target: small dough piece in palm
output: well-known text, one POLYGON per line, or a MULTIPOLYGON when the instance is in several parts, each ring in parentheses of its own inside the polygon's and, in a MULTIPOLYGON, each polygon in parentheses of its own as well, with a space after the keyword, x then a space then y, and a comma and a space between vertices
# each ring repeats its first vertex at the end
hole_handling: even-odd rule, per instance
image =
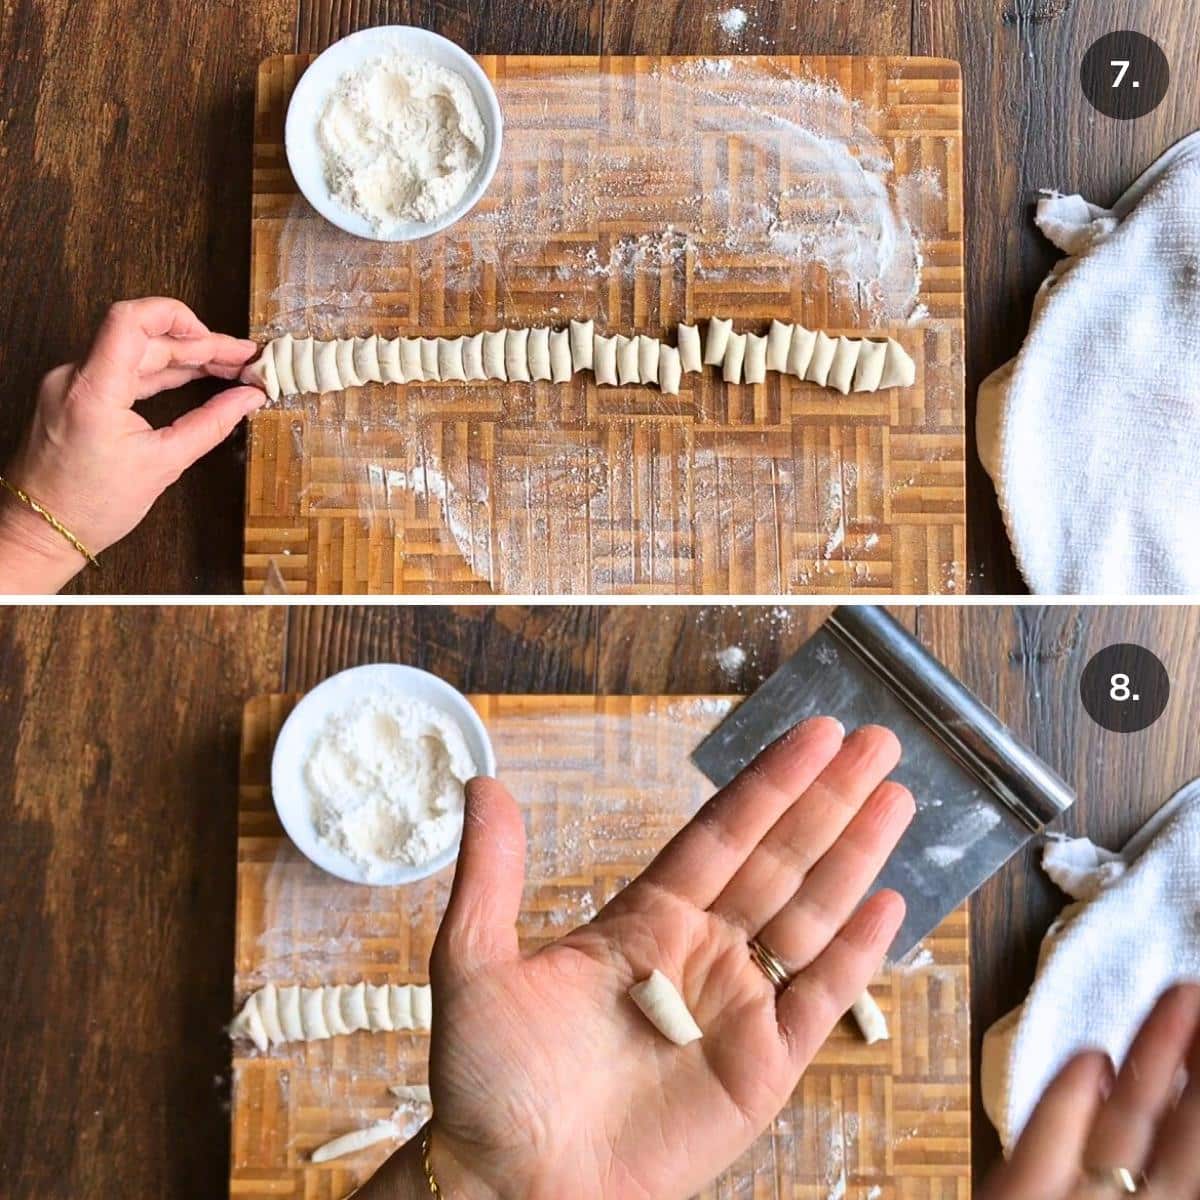
POLYGON ((531 375, 529 370, 528 351, 529 329, 508 329, 506 333, 505 346, 505 367, 508 381, 531 381, 531 375))
POLYGON ((678 990, 663 973, 655 969, 647 979, 634 985, 629 990, 630 997, 646 1017, 664 1037, 678 1045, 684 1046, 702 1038, 703 1034, 678 990))
POLYGON ((732 332, 732 320, 715 317, 708 322, 707 334, 703 364, 716 366, 720 365, 725 361, 726 351, 732 332))

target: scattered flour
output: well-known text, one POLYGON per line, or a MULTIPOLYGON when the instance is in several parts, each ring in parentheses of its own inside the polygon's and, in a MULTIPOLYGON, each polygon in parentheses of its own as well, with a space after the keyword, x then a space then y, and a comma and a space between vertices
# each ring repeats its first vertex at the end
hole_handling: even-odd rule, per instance
POLYGON ((431 222, 446 214, 467 192, 482 160, 485 138, 482 116, 467 85, 460 75, 425 59, 398 55, 373 59, 346 73, 333 90, 317 126, 329 189, 346 208, 369 222, 377 233, 385 235, 407 221, 431 222))
POLYGON ((357 863, 368 879, 377 879, 395 865, 419 866, 437 857, 461 836, 465 783, 477 770, 457 723, 429 704, 396 694, 383 692, 362 698, 329 718, 310 749, 303 773, 312 798, 314 822, 319 839, 357 863))
POLYGON ((719 666, 724 676, 728 679, 733 679, 738 675, 745 663, 747 656, 746 651, 739 645, 730 645, 717 652, 716 657, 719 666))
POLYGON ((718 19, 724 33, 731 37, 735 37, 743 32, 748 22, 748 15, 745 10, 739 7, 731 7, 720 14, 718 19))

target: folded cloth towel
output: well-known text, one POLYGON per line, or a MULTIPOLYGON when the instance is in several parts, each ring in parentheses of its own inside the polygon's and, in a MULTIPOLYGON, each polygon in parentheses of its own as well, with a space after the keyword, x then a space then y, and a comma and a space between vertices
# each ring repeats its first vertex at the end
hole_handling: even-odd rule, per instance
POLYGON ((1181 789, 1130 842, 1119 856, 1097 848, 1086 838, 1049 842, 1043 859, 1046 870, 1060 887, 1080 900, 1065 909, 1043 940, 1035 982, 1024 1004, 996 1023, 984 1037, 981 1077, 983 1104, 1009 1153, 1046 1087, 1070 1059, 1086 1049, 1102 1049, 1120 1065, 1139 1027, 1162 993, 1175 983, 1200 979, 1200 779, 1181 789))
POLYGON ((1049 193, 1038 203, 1037 225, 1068 257, 1059 262, 1038 291, 1029 332, 1018 356, 982 383, 977 406, 977 437, 981 459, 993 480, 1017 561, 1030 590, 1036 593, 1200 594, 1200 543, 1194 534, 1200 519, 1200 192, 1200 132, 1177 143, 1138 179, 1110 211, 1076 197, 1049 193))

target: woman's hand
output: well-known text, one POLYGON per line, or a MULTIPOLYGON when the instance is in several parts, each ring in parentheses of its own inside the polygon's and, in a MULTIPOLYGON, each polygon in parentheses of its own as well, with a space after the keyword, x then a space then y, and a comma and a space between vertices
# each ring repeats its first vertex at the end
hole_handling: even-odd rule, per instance
MULTIPOLYGON (((233 380, 258 349, 253 342, 210 332, 186 306, 173 299, 151 298, 117 303, 109 311, 83 364, 59 366, 43 379, 31 427, 4 476, 46 508, 94 554, 98 554, 136 527, 160 494, 194 462, 222 441, 239 421, 266 401, 263 391, 242 385, 227 389, 158 431, 133 410, 138 401, 204 376, 233 380)), ((56 592, 85 564, 82 556, 43 519, 0 489, 0 592, 56 592)))
MULTIPOLYGON (((904 902, 890 891, 860 902, 915 812, 907 790, 883 779, 899 760, 898 740, 886 729, 862 728, 844 739, 838 722, 821 717, 799 726, 766 750, 679 833, 640 876, 587 925, 525 958, 518 949, 516 929, 524 876, 524 829, 516 803, 496 780, 477 780, 469 787, 466 823, 454 886, 431 962, 435 1014, 431 1058, 433 1172, 446 1197, 516 1200, 683 1200, 699 1190, 751 1144, 788 1100, 803 1072, 834 1026, 873 977, 903 918, 904 902), (705 1036, 684 1048, 667 1041, 634 1006, 626 990, 659 967, 679 989, 705 1036), (793 981, 779 996, 747 949, 753 935, 783 960, 793 981)), ((395 1156, 362 1191, 363 1200, 429 1194, 412 1145, 395 1156)))
POLYGON ((1114 1082, 1109 1058, 1098 1052, 1074 1058, 1047 1089, 1016 1145, 1011 1160, 996 1171, 980 1200, 1114 1200, 1123 1190, 1115 1182, 1114 1169, 1125 1169, 1136 1181, 1145 1178, 1144 1195, 1155 1200, 1200 1200, 1200 986, 1190 985, 1167 991, 1144 1024, 1114 1082), (1187 1081, 1181 1094, 1178 1086, 1186 1074, 1187 1081))

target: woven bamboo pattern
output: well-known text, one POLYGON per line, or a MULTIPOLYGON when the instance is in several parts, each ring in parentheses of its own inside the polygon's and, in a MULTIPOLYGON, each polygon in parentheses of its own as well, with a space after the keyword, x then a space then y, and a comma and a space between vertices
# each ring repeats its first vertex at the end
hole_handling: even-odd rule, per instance
MULTIPOLYGON (((283 405, 252 417, 248 448, 244 573, 247 592, 636 594, 939 593, 965 589, 961 85, 957 63, 916 58, 760 57, 734 61, 787 84, 806 77, 830 81, 863 106, 872 136, 886 149, 923 243, 922 322, 870 323, 872 333, 896 336, 918 363, 914 388, 843 397, 777 374, 761 385, 725 386, 714 373, 685 376, 680 396, 667 399, 647 388, 598 388, 588 373, 568 383, 375 386, 283 405)), ((568 317, 596 317, 599 330, 673 337, 675 324, 723 314, 762 334, 773 316, 838 333, 863 329, 853 306, 828 273, 799 254, 784 256, 742 234, 766 196, 821 188, 820 178, 779 179, 758 133, 749 140, 713 99, 727 86, 720 77, 671 88, 663 81, 713 61, 657 57, 480 57, 499 92, 506 123, 501 166, 482 204, 444 235, 394 246, 355 239, 321 220, 296 191, 282 147, 287 100, 309 57, 290 55, 265 60, 259 72, 254 156, 250 327, 260 340, 276 334, 453 336, 502 325, 564 325, 568 317), (669 227, 687 251, 640 246, 669 227), (500 246, 495 263, 480 248, 500 246)), ((782 85, 769 118, 795 116, 782 85)))
MULTIPOLYGON (((834 1193, 859 1200, 969 1200, 969 1131, 968 927, 965 907, 951 915, 924 944, 926 965, 887 972, 872 988, 892 1027, 892 1041, 867 1047, 848 1021, 839 1026, 801 1082, 790 1107, 740 1161, 704 1192, 702 1200, 827 1200, 834 1193)), ((687 754, 736 701, 727 697, 473 696, 491 735, 503 778, 526 809, 530 871, 520 925, 524 945, 537 946, 588 919, 642 867, 709 794, 710 785, 688 762, 687 754)), ((298 696, 274 695, 253 698, 244 710, 240 777, 234 1003, 265 982, 425 982, 431 945, 448 892, 448 877, 397 890, 344 885, 306 862, 285 837, 270 802, 270 758, 277 732, 298 696)), ((388 1084, 425 1081, 426 1036, 364 1033, 257 1055, 239 1043, 233 1061, 231 1197, 251 1200, 293 1196, 313 1200, 341 1200, 388 1154, 386 1145, 316 1167, 307 1160, 314 1147, 389 1113, 388 1084)))

